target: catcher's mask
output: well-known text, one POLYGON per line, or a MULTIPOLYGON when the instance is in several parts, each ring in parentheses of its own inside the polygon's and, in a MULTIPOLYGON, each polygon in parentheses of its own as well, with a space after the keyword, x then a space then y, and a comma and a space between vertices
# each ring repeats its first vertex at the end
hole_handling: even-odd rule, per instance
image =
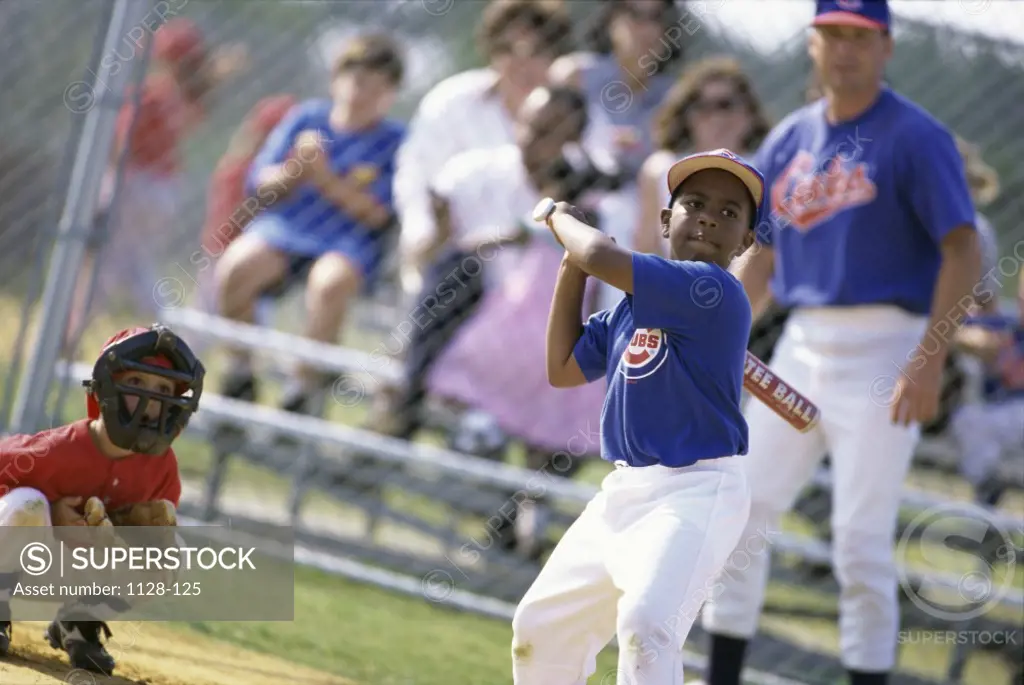
POLYGON ((164 454, 187 425, 197 408, 202 391, 205 369, 184 341, 166 327, 155 324, 148 328, 135 328, 122 331, 108 341, 94 367, 92 379, 82 382, 88 392, 87 403, 90 420, 102 417, 107 434, 114 445, 132 452, 157 456, 164 454), (123 375, 130 372, 150 374, 164 378, 173 383, 175 391, 170 395, 123 383, 123 375), (149 403, 159 404, 159 414, 147 416, 149 403), (129 410, 127 395, 139 398, 133 412, 129 410))

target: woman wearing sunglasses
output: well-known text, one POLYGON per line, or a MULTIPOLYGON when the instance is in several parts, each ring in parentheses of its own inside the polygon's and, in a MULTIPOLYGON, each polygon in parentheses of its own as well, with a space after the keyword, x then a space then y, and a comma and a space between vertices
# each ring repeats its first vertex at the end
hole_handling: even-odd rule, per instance
POLYGON ((770 128, 750 79, 737 61, 731 58, 715 57, 695 63, 686 70, 669 93, 653 122, 652 135, 656 150, 648 157, 639 174, 638 183, 640 210, 634 236, 634 249, 644 253, 666 254, 667 247, 658 230, 658 217, 668 200, 663 187, 663 180, 669 167, 682 157, 690 154, 723 148, 736 151, 741 156, 753 155, 770 128))

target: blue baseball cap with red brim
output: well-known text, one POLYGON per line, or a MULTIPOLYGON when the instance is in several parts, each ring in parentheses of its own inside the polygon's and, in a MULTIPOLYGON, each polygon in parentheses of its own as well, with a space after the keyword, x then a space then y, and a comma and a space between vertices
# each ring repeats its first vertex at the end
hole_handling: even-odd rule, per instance
POLYGON ((848 26, 888 31, 890 27, 890 14, 887 0, 834 0, 826 1, 818 0, 816 4, 816 14, 812 26, 848 26))

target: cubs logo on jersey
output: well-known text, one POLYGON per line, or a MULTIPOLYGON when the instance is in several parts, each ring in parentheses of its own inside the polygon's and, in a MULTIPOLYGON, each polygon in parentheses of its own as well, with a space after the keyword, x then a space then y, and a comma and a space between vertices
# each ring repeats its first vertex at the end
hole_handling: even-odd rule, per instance
POLYGON ((869 175, 869 169, 867 163, 844 160, 839 156, 833 158, 819 172, 814 154, 800 150, 772 185, 771 196, 772 212, 787 225, 805 233, 843 211, 872 202, 877 197, 877 187, 869 175))
POLYGON ((659 329, 636 329, 630 341, 624 350, 620 359, 619 370, 627 379, 633 381, 648 377, 661 368, 668 356, 668 346, 665 332, 659 329))

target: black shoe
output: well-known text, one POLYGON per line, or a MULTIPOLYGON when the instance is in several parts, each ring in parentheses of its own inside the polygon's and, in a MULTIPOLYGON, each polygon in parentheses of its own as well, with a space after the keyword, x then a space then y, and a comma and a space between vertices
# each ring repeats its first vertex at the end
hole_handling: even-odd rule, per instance
POLYGON ((0 658, 6 657, 10 650, 11 639, 12 635, 12 623, 9 621, 0 621, 0 658))
POLYGON ((81 669, 109 676, 114 672, 115 661, 105 648, 100 639, 100 631, 106 639, 111 637, 111 631, 105 622, 95 621, 53 621, 46 630, 45 638, 53 648, 65 651, 68 655, 72 668, 81 669))
POLYGON ((994 477, 990 477, 975 487, 975 501, 983 506, 996 507, 1006 491, 1006 486, 994 477))
POLYGON ((544 503, 528 500, 520 504, 514 521, 515 544, 515 552, 529 561, 536 562, 540 560, 548 546, 546 535, 551 516, 551 511, 544 503))
POLYGON ((293 413, 312 416, 318 414, 315 410, 319 393, 331 390, 331 379, 324 377, 318 378, 316 386, 311 389, 310 384, 294 379, 287 383, 283 391, 280 406, 282 410, 293 413))
POLYGON ((257 386, 255 377, 250 371, 228 371, 223 378, 221 385, 221 394, 229 398, 255 402, 257 394, 257 386))
MULTIPOLYGON (((220 390, 222 395, 229 398, 251 402, 255 402, 257 395, 257 384, 254 376, 251 372, 228 371, 222 381, 220 390)), ((245 435, 245 430, 232 424, 220 423, 215 426, 212 431, 212 439, 215 446, 223 452, 236 452, 243 446, 245 435)))

